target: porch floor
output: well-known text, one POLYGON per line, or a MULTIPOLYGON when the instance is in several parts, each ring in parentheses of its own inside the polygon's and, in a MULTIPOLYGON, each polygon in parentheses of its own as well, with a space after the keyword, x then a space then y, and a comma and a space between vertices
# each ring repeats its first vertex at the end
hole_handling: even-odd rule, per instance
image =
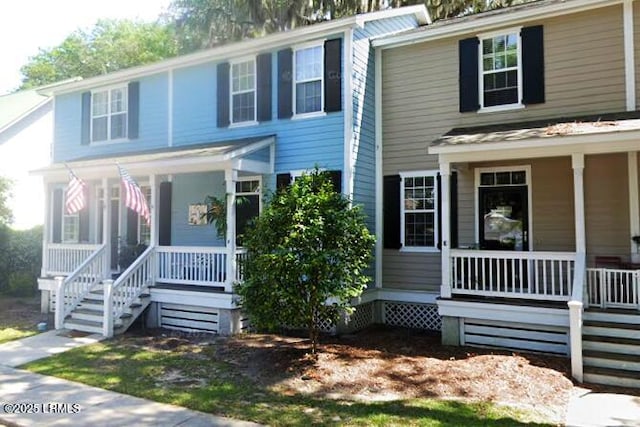
POLYGON ((453 295, 451 299, 453 301, 473 302, 480 303, 485 303, 506 305, 525 306, 547 308, 568 309, 567 302, 561 301, 535 300, 527 299, 511 298, 487 296, 457 295, 453 295))
POLYGON ((150 286, 150 289, 161 289, 183 291, 188 292, 221 293, 225 293, 224 287, 218 286, 206 286, 196 285, 176 284, 172 284, 162 283, 156 282, 154 286, 150 286))

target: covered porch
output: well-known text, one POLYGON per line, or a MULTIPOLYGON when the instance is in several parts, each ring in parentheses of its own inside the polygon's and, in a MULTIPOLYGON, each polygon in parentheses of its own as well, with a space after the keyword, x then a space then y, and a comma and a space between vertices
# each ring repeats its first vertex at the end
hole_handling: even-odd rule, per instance
POLYGON ((584 369, 597 370, 600 362, 608 368, 626 347, 615 340, 631 338, 640 324, 640 253, 633 237, 640 235, 638 142, 640 138, 640 121, 635 113, 533 122, 453 130, 433 143, 428 152, 438 155, 441 180, 442 281, 438 306, 443 319, 443 337, 454 335, 457 343, 474 340, 482 345, 494 345, 571 355, 573 375, 582 382, 584 369))
POLYGON ((37 172, 44 176, 48 207, 43 235, 43 263, 39 288, 43 291, 43 309, 50 306, 56 310, 56 327, 62 327, 93 294, 100 294, 104 307, 104 315, 100 326, 106 335, 113 335, 114 323, 128 311, 128 307, 156 288, 169 288, 174 299, 186 292, 217 293, 221 308, 234 308, 233 284, 243 279, 239 263, 246 253, 237 240, 248 220, 259 213, 264 185, 270 182, 274 168, 275 136, 266 136, 185 147, 173 147, 133 154, 80 159, 61 164, 56 164, 37 172), (150 212, 149 223, 126 205, 117 165, 121 165, 135 180, 146 197, 150 212), (69 169, 85 183, 86 207, 74 215, 67 215, 64 209, 65 188, 69 179, 69 169), (207 196, 214 196, 225 205, 226 232, 219 236, 214 226, 207 223, 207 196), (237 197, 244 197, 249 203, 236 204, 237 197))

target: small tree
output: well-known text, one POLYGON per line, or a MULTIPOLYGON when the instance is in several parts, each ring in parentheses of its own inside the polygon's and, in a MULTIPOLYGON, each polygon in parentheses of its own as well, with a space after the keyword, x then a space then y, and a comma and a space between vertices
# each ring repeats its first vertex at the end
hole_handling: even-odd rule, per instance
POLYGON ((311 351, 315 355, 319 337, 320 325, 325 321, 337 322, 342 312, 352 313, 351 300, 362 293, 370 279, 363 273, 370 263, 374 239, 366 227, 363 215, 358 207, 351 207, 348 199, 333 190, 328 174, 316 170, 299 178, 291 186, 272 195, 269 204, 246 234, 244 241, 250 255, 244 265, 244 281, 236 287, 244 309, 255 326, 262 329, 275 330, 283 325, 307 327, 311 343, 311 351))

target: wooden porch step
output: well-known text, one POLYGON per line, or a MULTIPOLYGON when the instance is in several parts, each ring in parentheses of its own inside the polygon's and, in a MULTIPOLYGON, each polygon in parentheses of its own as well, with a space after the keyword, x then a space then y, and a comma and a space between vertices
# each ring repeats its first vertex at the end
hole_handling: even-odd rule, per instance
POLYGON ((634 375, 640 378, 640 355, 614 353, 590 350, 585 350, 583 353, 583 362, 585 366, 602 368, 617 369, 634 372, 634 375))
POLYGON ((102 322, 80 319, 66 319, 63 326, 68 329, 86 332, 97 333, 103 333, 102 322))
POLYGON ((584 366, 584 381, 588 383, 594 383, 623 387, 640 388, 640 377, 635 373, 622 369, 606 368, 602 367, 584 366))

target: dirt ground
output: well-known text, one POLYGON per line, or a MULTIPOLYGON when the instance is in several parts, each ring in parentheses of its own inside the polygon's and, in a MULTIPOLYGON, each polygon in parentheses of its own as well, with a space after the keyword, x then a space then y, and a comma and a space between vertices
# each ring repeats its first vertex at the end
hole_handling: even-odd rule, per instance
POLYGON ((0 329, 11 327, 22 330, 35 330, 38 323, 44 321, 51 321, 50 315, 40 313, 40 296, 28 297, 8 297, 0 295, 0 329))
POLYGON ((250 334, 229 338, 179 334, 168 331, 148 331, 155 336, 130 337, 137 345, 167 349, 175 346, 184 351, 186 346, 201 346, 204 340, 214 347, 217 359, 231 364, 247 378, 273 390, 286 394, 307 394, 319 397, 375 401, 422 397, 471 401, 487 401, 522 408, 533 412, 543 419, 559 423, 563 422, 574 383, 569 379, 570 363, 568 358, 505 352, 485 349, 442 346, 438 335, 418 331, 379 326, 355 334, 338 337, 324 337, 317 360, 309 356, 307 339, 274 335, 250 334))

